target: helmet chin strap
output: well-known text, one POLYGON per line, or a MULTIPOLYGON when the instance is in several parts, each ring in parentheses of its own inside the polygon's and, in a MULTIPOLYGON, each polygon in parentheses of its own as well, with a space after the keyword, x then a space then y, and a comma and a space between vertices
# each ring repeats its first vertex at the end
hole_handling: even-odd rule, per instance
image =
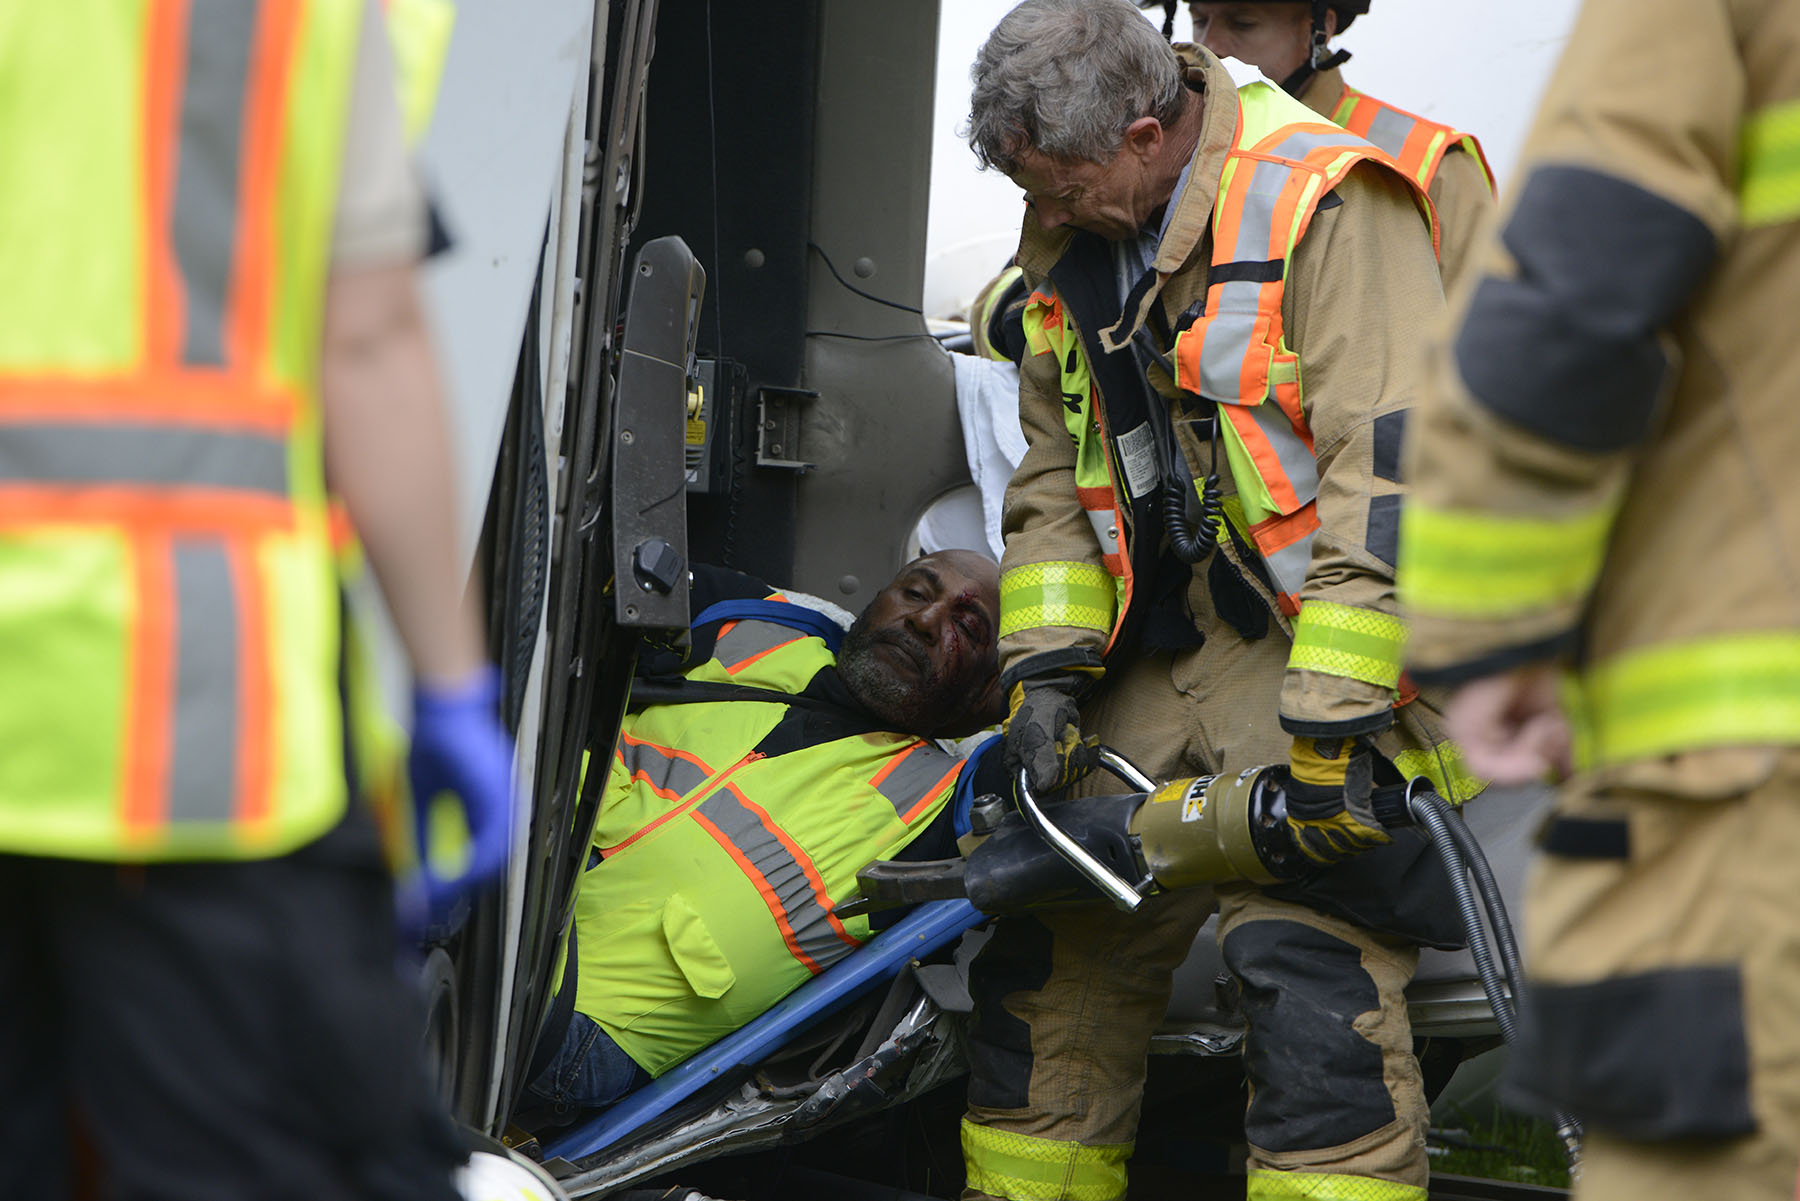
POLYGON ((1298 98, 1318 72, 1333 69, 1348 61, 1351 56, 1349 52, 1341 49, 1334 52, 1329 50, 1325 18, 1329 5, 1327 0, 1311 0, 1311 41, 1308 59, 1280 83, 1283 90, 1298 98))

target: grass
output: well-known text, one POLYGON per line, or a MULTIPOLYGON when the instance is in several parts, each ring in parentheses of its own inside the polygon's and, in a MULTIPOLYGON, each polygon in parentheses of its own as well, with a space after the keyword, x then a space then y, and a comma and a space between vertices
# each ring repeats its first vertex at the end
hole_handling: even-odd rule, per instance
POLYGON ((1471 1123, 1464 1122, 1448 1128, 1433 1127, 1429 1141, 1433 1172, 1561 1188, 1570 1187, 1565 1150, 1553 1127, 1542 1121, 1502 1112, 1487 1120, 1471 1123))

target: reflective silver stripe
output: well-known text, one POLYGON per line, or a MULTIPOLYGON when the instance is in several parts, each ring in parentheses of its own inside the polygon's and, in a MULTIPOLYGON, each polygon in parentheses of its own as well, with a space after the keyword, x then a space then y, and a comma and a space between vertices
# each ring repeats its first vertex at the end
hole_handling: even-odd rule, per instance
POLYGON ((1339 129, 1334 131, 1313 132, 1301 131, 1289 136, 1275 146, 1270 153, 1282 157, 1293 159, 1302 159, 1319 147, 1335 147, 1350 149, 1366 145, 1367 141, 1346 130, 1339 129))
POLYGON ((953 757, 934 747, 917 743, 876 786, 878 792, 891 803, 897 815, 903 822, 913 808, 933 793, 934 785, 941 783, 957 761, 953 757))
POLYGON ((1222 403, 1259 404, 1267 397, 1242 396, 1241 370, 1255 340, 1258 295, 1262 285, 1246 280, 1234 280, 1217 287, 1213 292, 1214 315, 1206 322, 1199 359, 1201 393, 1203 397, 1222 403))
POLYGON ((1412 117, 1384 106, 1371 123, 1366 138, 1394 158, 1398 159, 1406 141, 1417 124, 1412 117))
POLYGON ((1116 518, 1116 513, 1111 508, 1103 511, 1085 510, 1103 554, 1108 555, 1115 555, 1119 553, 1116 518))
POLYGON ((1249 411, 1276 454, 1282 469, 1294 491, 1298 503, 1303 504, 1317 496, 1319 481, 1316 458, 1297 434, 1285 412, 1272 402, 1254 407, 1249 411))
POLYGON ((643 775, 653 788, 684 797, 705 783, 712 773, 692 761, 673 754, 662 748, 620 737, 618 753, 626 772, 632 776, 643 775))
POLYGON ((1264 553, 1262 556, 1270 571, 1279 592, 1290 595, 1298 595, 1306 579, 1310 565, 1311 553, 1316 531, 1271 554, 1264 553))
POLYGON ((0 482, 69 485, 187 486, 219 488, 287 495, 287 446, 283 438, 156 425, 101 423, 38 424, 0 425, 0 482))
POLYGON ((757 815, 743 805, 729 789, 721 789, 701 803, 695 810, 714 824, 772 888, 802 951, 822 969, 855 949, 838 938, 802 867, 757 815))
MULTIPOLYGON (((1292 174, 1291 168, 1285 164, 1260 160, 1245 160, 1255 162, 1255 167, 1241 212, 1237 237, 1231 257, 1234 261, 1260 261, 1275 257, 1272 253, 1275 208, 1292 174)), ((1252 283, 1251 288, 1261 287, 1252 283)))
POLYGON ((186 329, 182 360, 195 365, 222 365, 224 313, 237 229, 245 96, 258 15, 267 7, 238 0, 190 0, 173 213, 175 260, 185 285, 186 329))
POLYGON ((755 656, 806 636, 803 632, 777 623, 751 620, 740 620, 715 643, 714 657, 729 670, 737 667, 755 656))
POLYGON ((170 823, 227 823, 234 815, 238 780, 240 685, 238 605, 227 548, 217 541, 181 539, 174 543, 175 634, 169 801, 170 823))

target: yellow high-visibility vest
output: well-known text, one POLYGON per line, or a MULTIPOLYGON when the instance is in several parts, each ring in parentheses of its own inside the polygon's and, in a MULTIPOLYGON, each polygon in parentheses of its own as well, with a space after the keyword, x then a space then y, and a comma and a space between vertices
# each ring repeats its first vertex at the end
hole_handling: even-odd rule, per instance
MULTIPOLYGON (((1227 501, 1227 516, 1266 563, 1285 613, 1296 615, 1318 525, 1314 502, 1319 482, 1311 435, 1302 409, 1300 369, 1282 328, 1282 301, 1291 257, 1321 199, 1358 163, 1368 162, 1400 174, 1392 160, 1370 143, 1323 119, 1272 85, 1260 80, 1238 89, 1238 137, 1223 169, 1212 220, 1213 256, 1205 313, 1176 334, 1173 356, 1179 387, 1218 403, 1222 441, 1237 495, 1227 501)), ((1117 476, 1084 348, 1059 295, 1047 284, 1031 295, 1022 316, 1029 353, 1057 356, 1068 432, 1077 446, 1076 489, 1101 549, 1105 573, 1086 563, 1039 563, 1008 571, 1002 581, 1002 635, 1033 625, 1082 625, 1116 635, 1133 590, 1117 476)), ((1430 225, 1430 204, 1416 180, 1406 179, 1430 225)), ((1397 676, 1399 647, 1394 645, 1392 669, 1397 676)))
POLYGON ((1429 189, 1447 152, 1459 146, 1475 159, 1491 192, 1496 191, 1494 177, 1478 140, 1471 134, 1398 108, 1347 86, 1331 117, 1334 122, 1369 140, 1390 156, 1404 173, 1422 188, 1429 189))
POLYGON ((0 850, 101 860, 246 859, 284 853, 320 835, 345 811, 336 583, 327 526, 318 399, 319 341, 344 131, 362 12, 355 0, 180 5, 149 0, 64 0, 10 7, 0 41, 0 145, 8 159, 0 199, 0 538, 0 850))
MULTIPOLYGON (((964 761, 915 736, 884 731, 848 732, 772 755, 758 749, 790 709, 777 698, 657 706, 627 719, 614 753, 593 845, 605 858, 583 880, 576 908, 577 1010, 594 1019, 636 1062, 655 1075, 757 1016, 803 982, 850 953, 871 936, 867 917, 838 918, 835 904, 857 893, 856 872, 873 860, 891 857, 931 824, 952 795, 964 761)), ((822 639, 774 621, 740 619, 721 628, 713 656, 687 673, 690 679, 796 694, 835 659, 822 639)))

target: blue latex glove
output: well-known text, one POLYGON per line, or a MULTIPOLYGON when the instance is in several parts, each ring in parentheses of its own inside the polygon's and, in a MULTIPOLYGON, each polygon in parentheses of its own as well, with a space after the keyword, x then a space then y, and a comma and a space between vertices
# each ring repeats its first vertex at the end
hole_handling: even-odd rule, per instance
POLYGON ((465 683, 446 688, 415 686, 413 723, 408 768, 413 800, 415 838, 426 902, 433 918, 441 918, 465 895, 497 879, 507 863, 512 833, 511 799, 512 741, 498 719, 499 673, 489 666, 465 683), (469 832, 470 854, 467 870, 460 878, 446 879, 434 875, 428 861, 429 819, 432 799, 447 791, 459 800, 469 832))

